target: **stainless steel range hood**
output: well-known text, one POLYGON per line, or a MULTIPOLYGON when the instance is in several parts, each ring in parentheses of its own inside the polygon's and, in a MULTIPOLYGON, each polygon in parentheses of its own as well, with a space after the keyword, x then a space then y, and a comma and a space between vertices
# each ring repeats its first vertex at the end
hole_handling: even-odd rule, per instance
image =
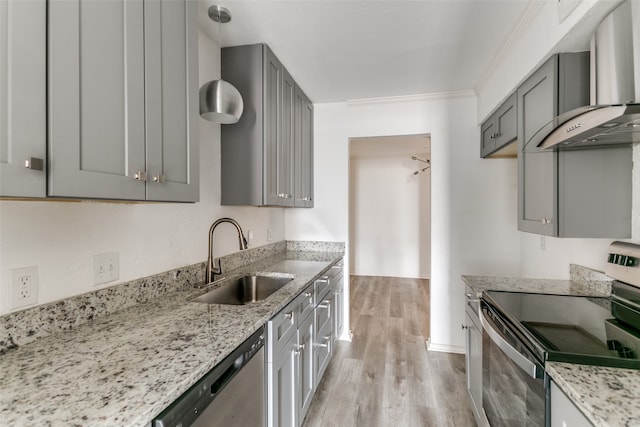
POLYGON ((562 150, 639 143, 640 137, 640 4, 627 0, 606 17, 598 27, 593 37, 591 54, 592 68, 592 99, 593 105, 574 110, 556 118, 538 133, 538 146, 542 148, 562 150))

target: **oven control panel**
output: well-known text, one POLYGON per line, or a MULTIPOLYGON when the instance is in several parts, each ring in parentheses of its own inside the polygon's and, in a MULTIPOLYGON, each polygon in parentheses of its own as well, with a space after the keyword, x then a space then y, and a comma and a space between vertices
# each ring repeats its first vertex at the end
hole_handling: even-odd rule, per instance
POLYGON ((640 245, 624 242, 616 241, 610 244, 605 270, 605 274, 613 278, 640 288, 640 245))

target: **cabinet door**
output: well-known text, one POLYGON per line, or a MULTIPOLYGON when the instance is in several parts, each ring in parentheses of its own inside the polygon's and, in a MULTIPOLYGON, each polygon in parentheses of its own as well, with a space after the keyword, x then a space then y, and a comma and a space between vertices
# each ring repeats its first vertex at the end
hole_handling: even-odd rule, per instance
POLYGON ((554 236, 558 235, 557 204, 557 166, 558 152, 537 152, 531 153, 519 152, 519 191, 518 195, 519 201, 519 230, 544 235, 554 236))
POLYGON ((46 24, 46 4, 44 0, 25 1, 19 0, 0 1, 0 197, 44 197, 46 193, 46 24), (29 161, 33 169, 25 168, 25 161, 29 161), (39 159, 41 164, 31 162, 31 158, 39 159))
POLYGON ((294 119, 295 82, 287 71, 283 68, 281 116, 281 134, 277 144, 277 163, 276 167, 277 181, 277 194, 280 200, 278 205, 290 207, 294 205, 294 192, 293 187, 294 183, 293 172, 294 153, 293 149, 294 139, 294 119))
POLYGON ((497 150, 509 143, 513 141, 517 138, 517 132, 516 95, 515 93, 505 101, 495 113, 495 126, 496 130, 495 141, 495 149, 497 150))
POLYGON ((519 117, 518 128, 518 230, 546 235, 557 235, 557 219, 555 214, 557 206, 556 192, 557 154, 553 152, 544 151, 529 143, 535 134, 555 117, 557 113, 557 56, 554 56, 521 85, 517 93, 518 100, 517 109, 519 117))
POLYGON ((146 113, 146 169, 148 174, 147 189, 147 200, 195 202, 199 200, 198 98, 197 3, 189 0, 146 0, 144 4, 145 59, 146 113))
POLYGON ((482 406, 482 333, 477 323, 479 319, 476 322, 467 312, 466 317, 466 329, 467 333, 466 352, 466 361, 467 389, 471 401, 474 414, 479 425, 482 418, 483 411, 482 406))
POLYGON ((289 340, 281 353, 274 359, 273 363, 267 363, 267 381, 269 401, 267 405, 267 425, 270 427, 297 427, 297 418, 296 387, 298 371, 298 346, 297 337, 295 336, 289 340))
POLYGON ((298 327, 299 346, 298 350, 299 354, 299 378, 297 386, 298 424, 301 425, 310 406, 315 390, 315 384, 313 358, 313 344, 314 316, 310 316, 298 327))
POLYGON ((630 238, 632 221, 632 183, 633 155, 631 145, 605 148, 559 152, 558 157, 558 237, 616 238, 630 238))
POLYGON ((296 90, 294 114, 294 125, 295 137, 294 141, 295 163, 295 183, 294 187, 296 207, 313 207, 313 105, 309 99, 297 85, 296 90))
POLYGON ((495 150, 495 116, 491 115, 481 126, 481 157, 485 157, 491 153, 495 150))
POLYGON ((282 200, 278 192, 278 159, 279 161, 278 145, 281 133, 281 99, 282 95, 283 69, 282 65, 268 47, 264 45, 264 89, 265 93, 264 120, 264 190, 263 192, 265 205, 280 205, 282 200))
POLYGON ((340 261, 340 264, 333 266, 330 271, 333 274, 331 279, 334 296, 333 298, 334 302, 333 311, 333 341, 342 335, 344 323, 344 315, 343 311, 344 305, 343 295, 344 283, 344 279, 342 261, 340 261))
POLYGON ((544 150, 536 148, 535 144, 529 144, 533 137, 558 114, 558 94, 557 85, 558 63, 557 56, 553 56, 519 87, 517 92, 518 102, 517 109, 520 119, 518 123, 519 151, 525 150, 528 152, 540 152, 544 150))
POLYGON ((49 171, 48 192, 49 196, 145 200, 145 182, 134 179, 138 171, 145 171, 144 60, 144 9, 142 1, 126 1, 106 0, 86 1, 48 1, 48 114, 49 124, 48 147, 48 167, 49 171))
POLYGON ((554 381, 551 381, 550 393, 551 397, 551 427, 590 427, 593 425, 568 397, 564 393, 556 384, 554 381))

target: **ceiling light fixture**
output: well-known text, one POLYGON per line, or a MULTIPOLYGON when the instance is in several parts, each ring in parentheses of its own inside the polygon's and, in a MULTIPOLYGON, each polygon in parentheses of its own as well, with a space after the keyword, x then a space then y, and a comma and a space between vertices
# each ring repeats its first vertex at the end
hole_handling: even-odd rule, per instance
MULTIPOLYGON (((224 124, 232 124, 238 122, 243 112, 243 100, 241 95, 237 89, 230 83, 221 78, 218 80, 214 80, 204 84, 200 89, 199 93, 200 103, 200 113, 201 117, 209 121, 224 124)), ((226 8, 221 6, 213 5, 208 10, 208 14, 211 19, 218 23, 218 41, 221 52, 222 47, 221 30, 221 25, 230 21, 231 17, 230 11, 226 8)))

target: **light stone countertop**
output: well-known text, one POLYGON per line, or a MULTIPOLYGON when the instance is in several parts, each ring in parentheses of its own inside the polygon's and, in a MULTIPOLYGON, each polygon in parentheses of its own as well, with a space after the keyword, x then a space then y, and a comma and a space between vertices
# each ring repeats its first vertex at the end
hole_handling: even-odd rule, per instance
MULTIPOLYGON (((597 427, 640 426, 640 370, 616 368, 555 362, 545 362, 545 369, 556 383, 592 423, 597 427)), ((565 295, 606 297, 610 296, 610 287, 607 283, 606 276, 602 277, 595 273, 572 269, 572 280, 561 280, 473 276, 462 276, 463 281, 479 298, 484 290, 538 293, 565 295)))
POLYGON ((477 297, 481 296, 482 292, 486 290, 499 291, 522 292, 563 295, 586 296, 607 297, 611 294, 604 287, 586 286, 582 281, 572 280, 541 279, 502 277, 484 276, 472 276, 466 275, 461 277, 466 285, 470 287, 477 297))
POLYGON ((342 253, 290 251, 237 269, 226 278, 245 273, 268 272, 294 275, 295 279, 263 301, 242 306, 210 305, 188 302, 189 298, 205 293, 208 289, 177 291, 82 325, 71 331, 55 334, 8 351, 0 356, 0 424, 16 426, 36 425, 65 426, 146 426, 158 414, 280 310, 333 263, 342 257, 342 253))
POLYGON ((640 426, 640 371, 636 370, 554 362, 546 362, 545 369, 551 377, 580 410, 597 427, 640 426))

